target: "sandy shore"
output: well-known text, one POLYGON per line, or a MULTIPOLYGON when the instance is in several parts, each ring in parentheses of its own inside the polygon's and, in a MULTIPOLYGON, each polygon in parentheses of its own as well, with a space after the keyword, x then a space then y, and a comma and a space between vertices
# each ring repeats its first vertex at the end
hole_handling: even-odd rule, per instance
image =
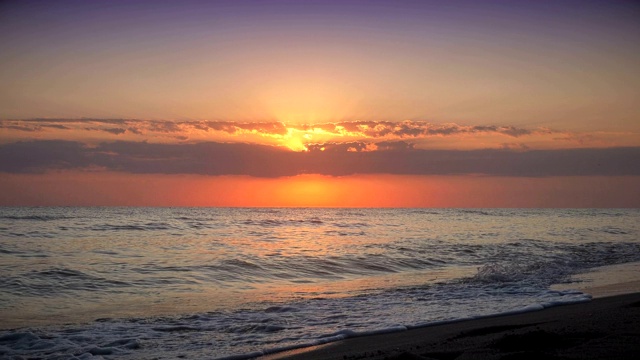
POLYGON ((317 347, 266 356, 260 359, 309 359, 313 360, 326 359, 438 359, 443 360, 492 359, 635 359, 640 353, 640 293, 598 298, 586 303, 561 306, 523 314, 493 317, 434 326, 394 333, 353 338, 317 347))
POLYGON ((569 289, 582 291, 591 295, 595 298, 626 294, 640 292, 640 261, 633 263, 628 263, 598 267, 590 270, 590 271, 572 276, 570 282, 562 284, 553 285, 550 289, 565 290, 569 289))

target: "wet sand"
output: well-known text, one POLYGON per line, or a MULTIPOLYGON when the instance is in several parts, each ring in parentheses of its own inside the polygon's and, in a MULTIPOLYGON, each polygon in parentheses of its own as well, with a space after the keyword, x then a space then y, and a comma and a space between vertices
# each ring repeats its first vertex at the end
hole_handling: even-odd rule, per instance
MULTIPOLYGON (((397 360, 414 359, 464 360, 473 359, 635 359, 640 353, 640 292, 597 298, 587 303, 559 306, 537 311, 512 315, 490 317, 427 327, 394 333, 353 338, 330 344, 262 357, 261 360, 284 359, 292 360, 301 359, 319 360, 324 359, 393 359, 397 360)), ((623 289, 626 284, 616 284, 623 289)))

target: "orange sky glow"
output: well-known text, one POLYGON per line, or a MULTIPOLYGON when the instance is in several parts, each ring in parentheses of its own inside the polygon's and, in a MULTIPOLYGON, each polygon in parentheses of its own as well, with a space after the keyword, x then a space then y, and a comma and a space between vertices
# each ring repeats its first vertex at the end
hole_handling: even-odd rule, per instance
POLYGON ((552 177, 543 179, 477 176, 423 176, 359 175, 340 177, 309 175, 270 179, 241 176, 224 176, 216 177, 185 175, 134 175, 115 173, 58 172, 45 175, 8 175, 0 177, 0 185, 4 190, 0 195, 0 202, 5 205, 86 206, 211 206, 234 207, 634 207, 640 195, 637 177, 552 177))

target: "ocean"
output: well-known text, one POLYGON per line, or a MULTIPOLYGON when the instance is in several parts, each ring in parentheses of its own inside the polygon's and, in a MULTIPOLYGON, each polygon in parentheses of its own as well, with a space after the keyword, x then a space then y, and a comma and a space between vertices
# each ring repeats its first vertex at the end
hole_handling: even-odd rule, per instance
POLYGON ((570 282, 570 277, 596 267, 640 261, 640 209, 316 209, 282 208, 190 208, 0 207, 0 358, 95 359, 249 358, 270 353, 331 342, 349 337, 404 330, 432 324, 505 313, 529 311, 562 304, 589 301, 591 296, 576 290, 551 290, 550 285, 570 282))

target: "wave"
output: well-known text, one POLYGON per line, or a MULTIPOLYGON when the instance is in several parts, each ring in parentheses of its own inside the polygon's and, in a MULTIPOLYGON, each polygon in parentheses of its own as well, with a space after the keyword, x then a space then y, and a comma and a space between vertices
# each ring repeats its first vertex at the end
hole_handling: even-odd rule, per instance
POLYGON ((363 231, 350 232, 346 231, 328 230, 324 232, 325 235, 332 236, 364 236, 367 234, 363 231))
POLYGON ((465 214, 469 214, 487 216, 496 216, 501 215, 495 211, 480 210, 470 209, 459 209, 458 212, 465 214))
POLYGON ((15 220, 38 221, 53 221, 58 220, 75 219, 76 217, 64 215, 0 215, 0 219, 15 220))
POLYGON ((327 221, 327 219, 313 218, 307 218, 303 219, 261 219, 257 220, 251 219, 247 219, 240 222, 241 225, 262 227, 266 228, 283 227, 303 227, 307 226, 314 227, 318 226, 331 227, 342 229, 347 228, 358 229, 372 227, 369 223, 358 221, 348 222, 350 221, 327 221))
POLYGON ((603 232, 608 234, 619 235, 626 235, 630 233, 626 230, 615 227, 602 227, 604 228, 594 229, 590 229, 593 231, 599 232, 603 232))
POLYGON ((120 288, 131 287, 133 284, 115 279, 110 279, 89 274, 75 269, 63 267, 56 267, 48 269, 13 275, 0 278, 0 287, 9 294, 21 297, 29 296, 45 298, 59 296, 74 296, 83 291, 90 292, 102 291, 107 292, 120 288))
POLYGON ((337 223, 339 222, 335 222, 331 224, 333 226, 343 228, 356 228, 369 227, 370 225, 366 223, 360 222, 355 222, 351 223, 343 222, 337 223))
POLYGON ((31 329, 21 329, 0 333, 0 344, 3 356, 20 357, 58 358, 72 354, 80 358, 98 355, 112 355, 120 357, 178 357, 228 359, 247 359, 279 352, 329 343, 349 338, 396 332, 484 317, 533 311, 557 305, 589 301, 591 296, 577 292, 548 292, 538 297, 514 295, 503 300, 501 308, 489 307, 491 293, 472 290, 461 291, 449 284, 438 287, 404 290, 338 299, 313 299, 231 312, 204 313, 178 317, 135 319, 98 319, 91 324, 31 329), (461 302, 473 295, 483 298, 483 302, 471 301, 461 302), (458 312, 451 312, 447 300, 456 302, 458 312), (440 297, 440 304, 427 298, 440 297), (141 346, 144 343, 156 345, 149 347, 141 346))
MULTIPOLYGON (((479 269, 476 276, 463 280, 468 283, 503 286, 513 284, 542 287, 564 281, 571 275, 589 268, 635 261, 640 261, 640 243, 595 242, 581 244, 523 240, 501 244, 471 244, 440 242, 424 242, 393 244, 367 244, 357 252, 338 255, 307 255, 303 252, 295 255, 283 255, 284 250, 266 253, 262 256, 254 255, 215 257, 201 262, 173 263, 164 261, 148 262, 143 255, 130 256, 127 252, 102 249, 96 249, 91 252, 107 263, 116 261, 126 266, 119 266, 117 272, 112 272, 113 266, 94 267, 98 272, 70 267, 55 267, 20 273, 6 273, 0 280, 0 287, 14 295, 47 296, 69 295, 79 291, 98 292, 119 292, 126 288, 133 292, 152 287, 171 286, 178 291, 196 291, 204 286, 240 286, 278 281, 293 283, 316 283, 325 281, 357 279, 390 274, 474 266, 479 269)), ((2 248, 0 254, 7 257, 28 258, 51 256, 45 253, 25 252, 2 248)), ((168 248, 161 251, 182 252, 181 248, 168 248)), ((346 233, 356 241, 358 233, 346 233)))
POLYGON ((143 224, 126 224, 122 225, 118 224, 102 224, 91 226, 89 230, 96 231, 152 231, 165 230, 176 229, 177 227, 165 222, 150 222, 143 224))
POLYGON ((442 215, 444 214, 443 210, 436 210, 418 209, 413 209, 409 210, 409 213, 415 214, 428 215, 442 215))
POLYGON ((321 225, 325 223, 320 219, 314 218, 309 219, 290 219, 286 220, 274 219, 266 219, 258 220, 248 219, 241 222, 242 225, 254 226, 267 227, 292 226, 301 225, 321 225))

